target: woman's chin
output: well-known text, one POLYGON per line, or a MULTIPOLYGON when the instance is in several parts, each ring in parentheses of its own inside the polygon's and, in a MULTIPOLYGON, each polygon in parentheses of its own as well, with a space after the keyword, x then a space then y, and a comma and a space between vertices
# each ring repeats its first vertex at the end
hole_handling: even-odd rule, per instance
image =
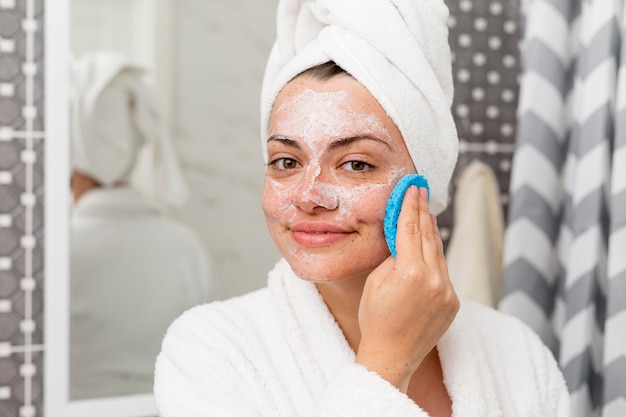
POLYGON ((365 271, 358 263, 352 265, 349 263, 338 261, 335 259, 327 263, 320 260, 316 262, 302 262, 298 260, 288 260, 295 275, 304 280, 316 283, 328 283, 337 282, 357 278, 366 278, 373 268, 369 268, 365 271))
POLYGON ((314 282, 327 282, 340 280, 344 278, 343 271, 338 270, 335 265, 327 265, 323 262, 310 260, 304 262, 300 260, 287 258, 288 261, 295 275, 304 280, 314 282))
POLYGON ((303 280, 313 282, 330 282, 343 279, 339 276, 321 268, 316 268, 315 270, 307 269, 300 268, 292 266, 292 270, 293 270, 296 276, 303 280))
POLYGON ((357 245, 329 245, 328 247, 314 248, 291 247, 281 251, 295 274, 303 280, 321 283, 326 282, 336 282, 354 278, 365 278, 390 255, 383 240, 382 244, 370 245, 366 248, 361 248, 357 245))

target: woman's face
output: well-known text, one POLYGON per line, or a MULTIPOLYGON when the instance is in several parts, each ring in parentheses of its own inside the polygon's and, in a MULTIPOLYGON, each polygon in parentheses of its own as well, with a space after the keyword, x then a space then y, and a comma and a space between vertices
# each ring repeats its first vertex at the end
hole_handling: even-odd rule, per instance
POLYGON ((267 142, 268 160, 262 203, 269 231, 277 247, 299 277, 316 282, 334 281, 358 277, 364 278, 389 255, 383 231, 383 222, 387 200, 394 185, 404 175, 416 172, 400 132, 381 106, 364 87, 348 75, 338 75, 328 80, 320 81, 307 76, 298 77, 283 88, 274 103, 267 142))

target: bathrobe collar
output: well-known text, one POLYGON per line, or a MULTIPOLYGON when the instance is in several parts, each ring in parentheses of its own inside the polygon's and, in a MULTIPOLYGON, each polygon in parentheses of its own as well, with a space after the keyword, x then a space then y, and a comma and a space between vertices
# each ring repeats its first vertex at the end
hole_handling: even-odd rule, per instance
MULTIPOLYGON (((303 373, 314 373, 326 381, 331 380, 336 369, 347 363, 354 363, 355 353, 350 347, 341 330, 314 284, 301 279, 294 274, 286 260, 282 259, 270 274, 268 284, 279 320, 283 323, 286 334, 294 348, 303 355, 301 363, 303 373)), ((482 342, 476 335, 476 326, 482 324, 473 322, 471 316, 463 309, 463 299, 461 309, 451 326, 437 344, 446 387, 453 403, 453 416, 499 416, 503 413, 496 397, 497 388, 493 379, 492 370, 483 365, 491 362, 486 357, 482 342)))

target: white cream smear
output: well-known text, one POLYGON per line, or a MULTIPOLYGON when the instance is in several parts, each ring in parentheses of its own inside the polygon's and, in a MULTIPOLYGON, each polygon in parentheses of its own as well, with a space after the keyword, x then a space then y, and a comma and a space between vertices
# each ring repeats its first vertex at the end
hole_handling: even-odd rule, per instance
POLYGON ((385 188, 389 189, 400 178, 407 173, 405 169, 394 169, 387 175, 386 182, 374 184, 369 183, 351 187, 324 181, 320 177, 322 170, 319 160, 332 142, 356 134, 370 134, 385 140, 390 140, 390 134, 376 115, 351 110, 346 104, 347 92, 343 91, 321 93, 310 89, 306 89, 276 109, 277 114, 288 111, 288 117, 281 117, 275 129, 280 134, 297 132, 297 137, 307 146, 311 153, 311 158, 307 162, 303 181, 293 185, 270 180, 270 184, 275 194, 280 200, 280 208, 287 221, 294 220, 297 211, 296 206, 297 201, 309 201, 328 210, 337 210, 336 220, 340 222, 350 217, 353 206, 372 193, 385 188))

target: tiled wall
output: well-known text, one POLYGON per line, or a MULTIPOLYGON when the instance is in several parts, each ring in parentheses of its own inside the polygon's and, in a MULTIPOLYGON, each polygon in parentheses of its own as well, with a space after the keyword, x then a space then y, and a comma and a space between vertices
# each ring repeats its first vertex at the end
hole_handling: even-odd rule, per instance
POLYGON ((26 417, 42 415, 43 380, 42 375, 43 345, 43 160, 43 141, 44 131, 43 106, 43 0, 0 0, 0 417, 26 417))
POLYGON ((445 244, 451 236, 453 227, 454 201, 457 180, 471 161, 478 160, 488 165, 493 171, 498 181, 503 213, 506 219, 508 207, 508 199, 511 164, 514 147, 519 84, 518 79, 520 72, 519 49, 522 32, 520 25, 520 0, 445 0, 450 10, 449 29, 449 39, 453 60, 453 74, 455 93, 452 110, 454 115, 460 142, 460 155, 451 186, 452 197, 447 210, 439 216, 439 223, 445 244))

